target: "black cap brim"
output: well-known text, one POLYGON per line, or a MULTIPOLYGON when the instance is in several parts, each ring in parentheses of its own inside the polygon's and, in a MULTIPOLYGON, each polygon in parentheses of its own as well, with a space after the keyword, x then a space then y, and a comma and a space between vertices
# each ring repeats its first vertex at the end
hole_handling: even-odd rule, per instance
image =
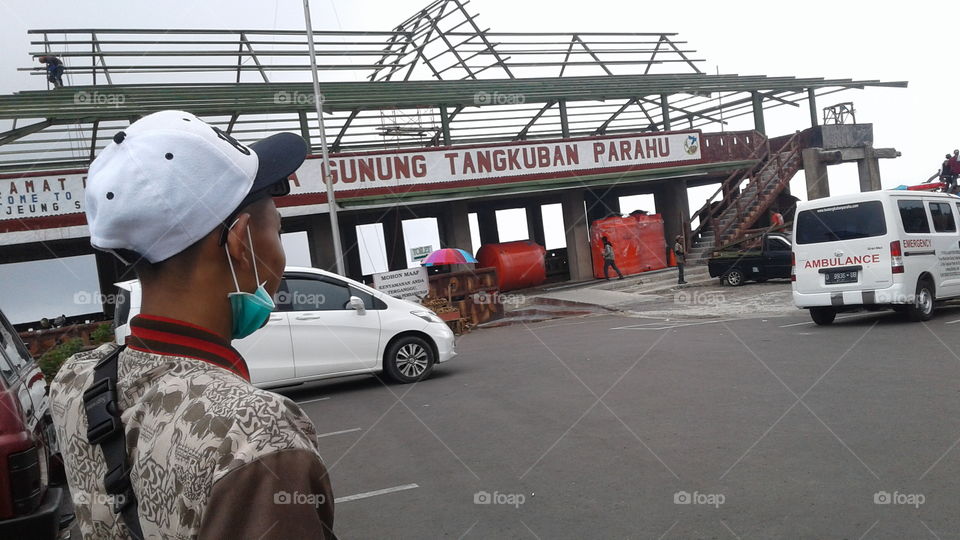
POLYGON ((257 173, 250 191, 241 204, 241 208, 261 198, 287 195, 290 191, 288 177, 296 171, 302 164, 308 152, 308 147, 303 138, 295 134, 283 131, 249 145, 251 149, 257 154, 259 161, 257 173))

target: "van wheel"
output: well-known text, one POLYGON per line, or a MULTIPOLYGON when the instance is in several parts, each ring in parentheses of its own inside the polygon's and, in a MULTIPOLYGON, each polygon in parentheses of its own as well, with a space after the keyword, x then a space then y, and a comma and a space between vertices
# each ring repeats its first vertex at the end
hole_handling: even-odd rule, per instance
POLYGON ((823 307, 815 307, 810 309, 810 314, 812 319, 817 325, 824 326, 832 324, 834 321, 837 313, 835 309, 823 307))
POLYGON ((743 284, 744 280, 744 275, 740 270, 736 269, 731 269, 725 274, 724 278, 729 285, 734 286, 739 286, 743 284))
POLYGON ((933 315, 935 299, 934 287, 929 280, 924 279, 918 282, 915 298, 913 302, 907 305, 907 313, 910 320, 917 322, 930 320, 933 315))
POLYGON ((397 340, 388 348, 384 360, 384 370, 390 379, 405 384, 416 382, 427 378, 430 374, 435 362, 433 348, 423 339, 416 336, 404 336, 397 340))

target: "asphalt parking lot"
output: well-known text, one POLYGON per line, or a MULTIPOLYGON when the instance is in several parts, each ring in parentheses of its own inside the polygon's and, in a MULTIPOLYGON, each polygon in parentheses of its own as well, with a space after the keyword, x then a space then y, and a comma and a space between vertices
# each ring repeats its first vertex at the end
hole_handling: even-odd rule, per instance
MULTIPOLYGON (((792 309, 724 309, 688 302, 674 310, 654 304, 648 314, 591 316, 477 331, 460 339, 458 359, 440 366, 433 378, 411 386, 385 386, 373 377, 334 380, 286 391, 315 421, 336 494, 336 529, 343 538, 957 538, 960 464, 960 308, 942 309, 931 323, 910 323, 892 313, 845 314, 831 327, 814 327, 806 313, 792 309)), ((765 294, 788 297, 789 286, 781 283, 736 289, 704 287, 702 291, 723 291, 731 304, 765 294)))

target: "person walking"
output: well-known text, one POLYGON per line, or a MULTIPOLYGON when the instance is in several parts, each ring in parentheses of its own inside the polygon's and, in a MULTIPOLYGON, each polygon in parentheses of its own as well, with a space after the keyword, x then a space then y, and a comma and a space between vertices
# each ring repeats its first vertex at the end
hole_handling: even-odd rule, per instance
POLYGON ((79 528, 84 538, 334 538, 334 495, 313 423, 293 400, 252 386, 248 364, 230 342, 252 334, 268 322, 286 262, 280 238, 281 219, 272 197, 289 193, 288 177, 302 164, 308 149, 302 137, 280 132, 248 146, 185 111, 162 111, 144 117, 117 134, 90 166, 85 195, 85 209, 92 247, 112 254, 136 271, 142 287, 142 312, 130 320, 131 331, 123 347, 112 343, 73 356, 65 362, 50 385, 51 408, 79 528))
POLYGON ((678 234, 675 238, 675 243, 673 249, 678 270, 678 285, 687 284, 684 278, 685 250, 683 243, 683 236, 678 234))
POLYGON ((62 62, 58 57, 51 55, 44 55, 38 57, 39 62, 46 65, 47 77, 48 82, 52 83, 55 88, 63 88, 62 76, 64 71, 64 66, 62 62))
POLYGON ((604 268, 603 272, 606 280, 609 280, 609 268, 613 268, 616 272, 620 280, 625 279, 617 266, 615 261, 615 257, 612 245, 607 237, 603 235, 602 240, 604 246, 602 254, 604 261, 604 268))

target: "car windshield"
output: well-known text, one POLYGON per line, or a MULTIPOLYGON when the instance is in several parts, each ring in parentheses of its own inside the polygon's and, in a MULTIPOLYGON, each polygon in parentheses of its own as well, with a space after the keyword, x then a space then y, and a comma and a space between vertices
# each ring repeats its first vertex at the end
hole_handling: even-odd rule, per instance
POLYGON ((797 216, 796 244, 811 244, 865 238, 885 235, 887 231, 882 203, 878 201, 869 201, 865 202, 845 204, 801 211, 797 216))

